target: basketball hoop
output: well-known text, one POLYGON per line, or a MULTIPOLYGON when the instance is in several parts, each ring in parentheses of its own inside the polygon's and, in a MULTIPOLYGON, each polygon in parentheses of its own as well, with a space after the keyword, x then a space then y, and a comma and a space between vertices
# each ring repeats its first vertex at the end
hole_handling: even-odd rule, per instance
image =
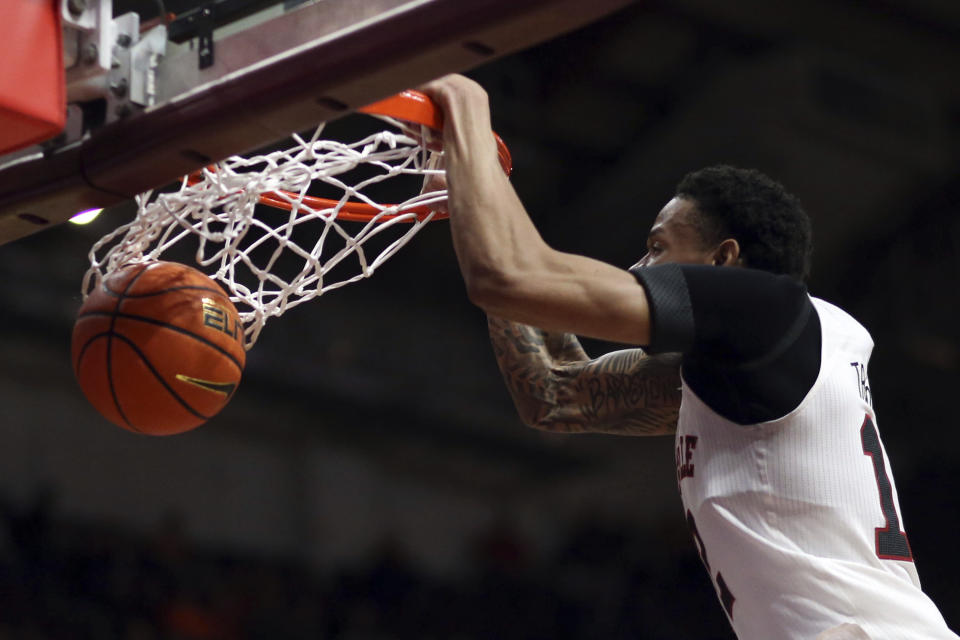
MULTIPOLYGON (((358 110, 380 118, 392 126, 350 144, 322 138, 322 123, 308 140, 294 134, 292 147, 246 157, 234 156, 184 178, 176 192, 140 194, 136 218, 100 239, 89 252, 90 265, 82 284, 83 299, 110 274, 127 265, 156 261, 173 249, 195 244, 194 259, 200 269, 223 285, 240 313, 246 349, 253 347, 266 320, 331 290, 370 276, 403 246, 428 222, 446 217, 436 209, 446 201, 446 190, 432 189, 431 180, 444 176, 438 132, 443 126, 439 110, 423 93, 407 91, 358 110), (419 193, 399 202, 385 205, 369 195, 371 188, 409 175, 420 180, 419 193), (320 185, 335 197, 308 195, 308 189, 320 185), (254 215, 258 204, 281 210, 254 215)), ((499 162, 508 176, 511 170, 510 152, 497 136, 499 162)))

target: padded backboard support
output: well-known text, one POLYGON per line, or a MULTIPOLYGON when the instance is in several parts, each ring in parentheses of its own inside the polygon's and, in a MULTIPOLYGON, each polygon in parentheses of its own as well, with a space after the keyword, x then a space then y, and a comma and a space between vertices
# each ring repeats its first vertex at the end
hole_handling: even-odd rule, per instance
POLYGON ((8 0, 0 13, 0 53, 3 61, 0 65, 0 155, 54 137, 64 128, 66 111, 62 46, 58 4, 50 0, 38 2, 34 1, 8 0))
POLYGON ((214 64, 200 70, 196 51, 188 47, 175 48, 159 68, 157 105, 105 127, 83 141, 37 156, 0 164, 0 241, 7 242, 63 221, 84 208, 109 206, 154 187, 165 185, 210 162, 259 147, 445 73, 470 69, 490 60, 552 38, 630 4, 632 0, 364 0, 325 0, 310 4, 217 41, 214 64))

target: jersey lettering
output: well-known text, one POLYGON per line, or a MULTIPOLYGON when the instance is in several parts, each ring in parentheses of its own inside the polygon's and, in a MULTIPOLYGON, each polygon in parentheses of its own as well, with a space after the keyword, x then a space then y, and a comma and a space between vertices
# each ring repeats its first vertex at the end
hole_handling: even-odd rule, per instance
POLYGON ((693 461, 693 452, 697 444, 698 436, 690 435, 685 436, 680 436, 676 448, 675 457, 678 485, 683 478, 694 477, 695 468, 693 461))
MULTIPOLYGON (((715 579, 715 586, 719 598, 727 614, 731 621, 733 620, 733 607, 736 599, 725 582, 721 572, 718 571, 715 579)), ((709 575, 713 574, 708 560, 706 548, 697 528, 694 516, 688 508, 686 515, 687 522, 697 548, 698 553, 709 575)))
POLYGON ((859 362, 851 362, 850 364, 854 371, 857 381, 859 394, 862 400, 872 407, 872 396, 867 375, 867 369, 865 365, 859 362))
POLYGON ((866 415, 860 431, 863 453, 872 459, 874 474, 877 483, 882 513, 885 519, 885 526, 875 528, 876 541, 875 546, 877 556, 882 559, 913 561, 912 554, 906 534, 901 530, 899 517, 894 502, 892 488, 886 468, 878 432, 870 416, 866 415))

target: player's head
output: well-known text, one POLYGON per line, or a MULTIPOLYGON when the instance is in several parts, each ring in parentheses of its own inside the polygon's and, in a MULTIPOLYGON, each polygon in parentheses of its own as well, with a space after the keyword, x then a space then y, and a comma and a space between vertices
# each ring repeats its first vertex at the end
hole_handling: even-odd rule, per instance
POLYGON ((678 184, 675 197, 661 210, 648 236, 648 251, 638 264, 686 263, 744 266, 790 276, 800 281, 805 280, 809 273, 812 246, 810 220, 797 199, 776 182, 758 171, 717 165, 687 174, 678 184))

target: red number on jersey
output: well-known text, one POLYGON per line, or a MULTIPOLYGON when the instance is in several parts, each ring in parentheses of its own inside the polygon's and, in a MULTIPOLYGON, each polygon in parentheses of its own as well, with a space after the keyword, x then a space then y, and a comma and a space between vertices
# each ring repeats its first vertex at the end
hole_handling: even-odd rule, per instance
POLYGON ((879 558, 896 560, 913 561, 912 553, 905 532, 901 530, 899 516, 894 503, 892 487, 887 472, 878 432, 870 416, 866 415, 860 431, 863 453, 872 459, 874 473, 878 488, 881 509, 885 519, 885 527, 876 527, 876 553, 879 558))
MULTIPOLYGON (((730 590, 722 576, 718 570, 715 582, 718 596, 724 609, 731 620, 733 619, 733 607, 736 599, 730 590)), ((697 550, 704 565, 709 575, 712 571, 708 560, 705 546, 697 528, 693 513, 688 509, 686 513, 687 518, 687 522, 693 536, 697 550)))

